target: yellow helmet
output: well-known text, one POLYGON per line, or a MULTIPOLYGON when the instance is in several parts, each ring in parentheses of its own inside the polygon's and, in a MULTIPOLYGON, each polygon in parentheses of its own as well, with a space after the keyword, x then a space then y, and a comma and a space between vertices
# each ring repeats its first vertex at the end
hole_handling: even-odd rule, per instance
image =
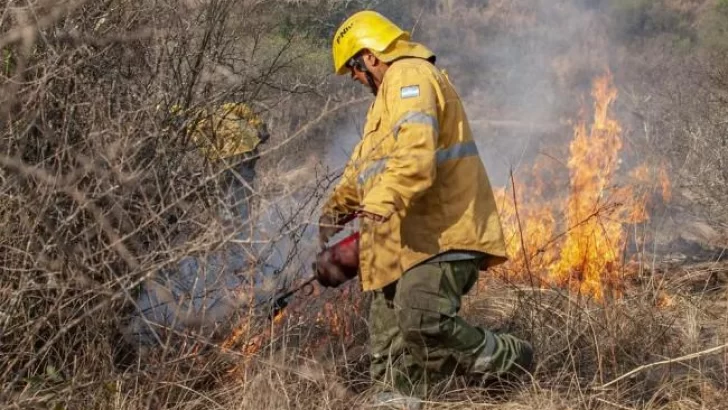
POLYGON ((338 75, 347 74, 346 63, 362 50, 368 49, 375 53, 384 51, 398 39, 409 40, 410 34, 404 31, 388 19, 377 12, 366 10, 356 13, 348 18, 337 30, 333 39, 332 51, 335 71, 338 75))

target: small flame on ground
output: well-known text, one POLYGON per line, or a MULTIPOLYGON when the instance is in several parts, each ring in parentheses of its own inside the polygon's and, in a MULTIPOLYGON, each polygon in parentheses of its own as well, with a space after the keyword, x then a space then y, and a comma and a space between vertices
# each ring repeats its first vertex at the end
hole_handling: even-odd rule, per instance
POLYGON ((659 179, 662 190, 662 196, 665 201, 670 201, 672 197, 672 186, 670 182, 669 177, 667 173, 667 168, 664 166, 662 166, 659 171, 659 179))
POLYGON ((273 320, 273 324, 275 325, 279 324, 283 321, 284 317, 284 311, 285 310, 281 309, 274 315, 273 320))
MULTIPOLYGON (((596 79, 593 84, 594 116, 590 127, 583 120, 574 127, 574 135, 569 147, 568 182, 564 180, 561 186, 568 184, 569 192, 567 199, 556 197, 551 193, 559 191, 559 179, 556 172, 540 162, 534 166, 531 185, 521 186, 513 180, 513 192, 507 194, 505 189, 496 192, 506 235, 509 255, 512 259, 509 267, 521 277, 537 281, 539 285, 563 286, 601 301, 607 294, 619 298, 624 280, 619 268, 626 239, 625 225, 643 222, 649 218, 647 210, 648 194, 638 194, 632 186, 616 186, 614 181, 621 164, 619 156, 622 146, 622 127, 608 110, 618 95, 609 73, 596 79)), ((635 181, 646 182, 654 177, 648 166, 643 165, 628 173, 635 181)), ((669 199, 670 186, 666 171, 662 168, 658 174, 664 199, 669 199)))
MULTIPOLYGON (((252 315, 242 320, 221 345, 225 349, 237 351, 247 358, 253 356, 270 343, 274 335, 283 333, 285 324, 297 320, 301 322, 314 323, 326 334, 309 344, 308 348, 316 348, 331 342, 342 342, 348 345, 353 341, 355 324, 354 319, 360 310, 361 298, 353 297, 351 289, 347 288, 337 295, 335 300, 324 302, 322 308, 316 312, 310 309, 311 305, 304 303, 294 303, 276 313, 272 319, 271 324, 257 333, 253 330, 252 325, 254 320, 252 315)), ((311 297, 319 297, 318 289, 311 297)))
POLYGON ((673 306, 674 302, 673 298, 664 292, 660 292, 657 296, 655 303, 655 304, 658 308, 662 308, 662 309, 673 306))

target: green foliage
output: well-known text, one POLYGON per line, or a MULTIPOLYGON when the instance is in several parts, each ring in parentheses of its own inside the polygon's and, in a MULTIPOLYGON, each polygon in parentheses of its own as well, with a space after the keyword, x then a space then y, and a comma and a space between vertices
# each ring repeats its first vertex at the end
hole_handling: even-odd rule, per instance
POLYGON ((718 12, 725 13, 727 13, 728 15, 728 0, 718 0, 716 8, 718 12))
POLYGON ((715 10, 708 15, 705 22, 702 26, 700 33, 700 39, 701 45, 709 50, 724 53, 728 53, 728 0, 719 0, 715 6, 715 10))
POLYGON ((373 9, 383 14, 403 27, 411 27, 413 23, 412 18, 409 14, 406 6, 409 2, 405 0, 367 0, 335 1, 321 0, 317 2, 303 2, 296 4, 287 4, 278 6, 277 14, 280 22, 280 33, 284 38, 294 34, 310 36, 314 38, 328 41, 333 35, 336 29, 345 19, 355 12, 366 9, 373 9))
POLYGON ((671 9, 664 4, 664 0, 615 0, 609 4, 608 9, 612 32, 615 37, 626 42, 638 40, 662 34, 674 35, 676 42, 690 41, 693 37, 688 16, 671 9))
POLYGON ((12 73, 14 65, 14 60, 12 51, 8 48, 4 48, 2 55, 2 74, 6 77, 10 77, 12 73))
POLYGON ((292 38, 297 38, 306 48, 302 50, 290 50, 292 54, 296 55, 295 65, 302 67, 308 67, 322 75, 330 72, 330 43, 335 31, 346 18, 358 11, 366 9, 373 9, 383 14, 405 29, 409 29, 415 24, 412 16, 408 13, 407 0, 362 0, 340 1, 321 0, 312 2, 302 2, 294 4, 280 4, 274 7, 271 11, 278 23, 277 30, 271 38, 284 44, 292 38))
POLYGON ((343 2, 332 2, 324 0, 316 2, 303 2, 293 5, 289 4, 285 5, 280 5, 277 11, 281 22, 280 30, 280 34, 285 37, 293 35, 304 35, 318 39, 327 39, 332 36, 337 26, 349 15, 354 12, 363 8, 367 8, 369 2, 365 0, 359 0, 343 2))

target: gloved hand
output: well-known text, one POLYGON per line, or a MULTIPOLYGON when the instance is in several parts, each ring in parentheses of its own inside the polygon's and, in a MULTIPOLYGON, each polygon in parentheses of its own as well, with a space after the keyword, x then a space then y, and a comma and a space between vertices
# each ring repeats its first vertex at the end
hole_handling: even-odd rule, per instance
POLYGON ((325 287, 331 287, 335 288, 352 279, 357 276, 357 269, 345 266, 335 259, 334 254, 331 249, 326 249, 317 255, 316 261, 313 265, 313 269, 315 273, 315 277, 320 284, 325 287))
POLYGON ((343 227, 338 225, 338 218, 328 213, 321 214, 319 221, 319 247, 323 249, 328 242, 330 238, 337 234, 343 227))
POLYGON ((316 277, 320 284, 326 287, 337 287, 358 275, 359 267, 359 234, 355 233, 319 253, 313 265, 313 269, 316 277))

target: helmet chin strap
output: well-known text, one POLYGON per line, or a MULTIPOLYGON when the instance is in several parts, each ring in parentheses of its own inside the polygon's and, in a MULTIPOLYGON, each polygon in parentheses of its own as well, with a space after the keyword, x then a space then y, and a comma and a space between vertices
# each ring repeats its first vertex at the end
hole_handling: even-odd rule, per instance
POLYGON ((365 75, 370 88, 371 92, 376 96, 378 92, 378 88, 375 83, 372 75, 369 71, 365 71, 365 75))
POLYGON ((367 68, 361 55, 359 55, 352 58, 352 62, 351 63, 353 67, 360 71, 364 73, 368 84, 372 93, 376 96, 378 92, 378 87, 377 87, 372 74, 367 68))

